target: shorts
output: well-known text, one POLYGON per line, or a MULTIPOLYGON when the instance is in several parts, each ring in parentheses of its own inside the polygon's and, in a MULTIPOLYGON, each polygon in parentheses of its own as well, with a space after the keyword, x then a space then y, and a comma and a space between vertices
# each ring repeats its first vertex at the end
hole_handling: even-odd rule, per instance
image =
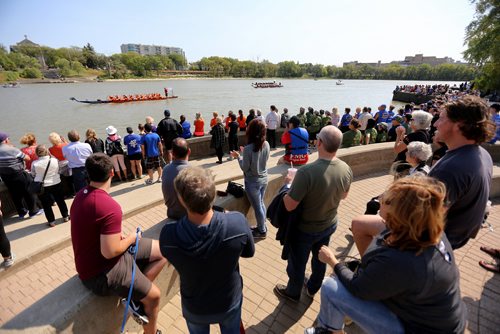
POLYGON ((137 153, 137 154, 128 155, 128 159, 131 161, 135 161, 140 160, 142 159, 142 155, 141 153, 137 153))
POLYGON ((172 150, 172 145, 173 139, 164 140, 166 139, 164 139, 163 143, 163 147, 166 154, 166 151, 172 150))
MULTIPOLYGON (((83 285, 97 295, 102 296, 117 295, 124 298, 127 298, 132 279, 132 268, 134 260, 134 256, 127 251, 120 256, 120 258, 113 268, 106 272, 100 274, 93 278, 86 280, 82 280, 83 285)), ((146 238, 140 239, 136 260, 137 264, 134 283, 132 291, 132 299, 138 301, 142 300, 149 292, 152 286, 152 282, 141 272, 150 263, 149 259, 151 254, 152 244, 152 239, 146 238)))
POLYGON ((147 157, 146 160, 146 169, 148 170, 160 168, 160 161, 159 156, 154 156, 156 157, 147 157))

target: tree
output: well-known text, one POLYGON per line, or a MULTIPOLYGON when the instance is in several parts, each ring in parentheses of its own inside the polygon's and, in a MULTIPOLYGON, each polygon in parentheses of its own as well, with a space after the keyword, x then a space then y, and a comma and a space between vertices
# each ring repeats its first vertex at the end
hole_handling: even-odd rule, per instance
POLYGON ((84 46, 82 50, 82 55, 84 59, 84 60, 83 64, 89 68, 96 69, 98 66, 98 58, 96 53, 94 49, 90 44, 91 43, 86 43, 88 44, 84 46))
POLYGON ((472 0, 476 5, 475 19, 466 27, 465 45, 467 43, 467 49, 464 53, 465 59, 473 63, 479 67, 479 75, 477 82, 480 89, 487 90, 500 90, 500 0, 472 0))
POLYGON ((174 63, 176 71, 177 70, 182 70, 187 64, 187 62, 184 56, 180 54, 172 53, 173 54, 169 54, 168 56, 172 61, 174 63))
POLYGON ((26 78, 41 78, 42 76, 42 75, 41 71, 37 68, 25 68, 21 73, 21 77, 26 78))
POLYGON ((278 67, 277 74, 280 77, 294 77, 299 78, 297 77, 302 77, 303 73, 302 69, 299 64, 296 63, 292 61, 286 61, 278 63, 278 67))

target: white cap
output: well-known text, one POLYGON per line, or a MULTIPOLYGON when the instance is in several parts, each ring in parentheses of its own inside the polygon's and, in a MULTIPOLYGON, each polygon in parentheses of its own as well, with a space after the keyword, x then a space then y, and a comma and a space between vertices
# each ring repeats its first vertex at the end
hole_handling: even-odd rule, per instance
POLYGON ((113 135, 117 133, 117 129, 113 126, 111 125, 106 128, 106 133, 109 135, 113 135))

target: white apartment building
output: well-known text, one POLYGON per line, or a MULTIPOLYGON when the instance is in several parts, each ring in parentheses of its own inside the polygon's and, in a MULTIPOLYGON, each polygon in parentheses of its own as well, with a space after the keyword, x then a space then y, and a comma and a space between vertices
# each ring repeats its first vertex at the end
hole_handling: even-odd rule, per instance
POLYGON ((159 55, 180 54, 185 58, 185 54, 182 48, 174 47, 163 46, 151 45, 147 45, 128 43, 130 44, 121 44, 121 52, 124 53, 131 52, 135 52, 141 55, 159 55))

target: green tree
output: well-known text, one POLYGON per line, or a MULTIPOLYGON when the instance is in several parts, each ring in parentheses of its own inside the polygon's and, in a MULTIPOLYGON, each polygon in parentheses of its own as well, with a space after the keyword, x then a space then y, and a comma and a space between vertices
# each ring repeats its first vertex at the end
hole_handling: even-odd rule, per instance
POLYGON ((98 58, 96 53, 94 49, 90 44, 91 43, 86 43, 88 44, 84 46, 82 50, 82 55, 85 61, 81 64, 83 64, 89 68, 96 69, 98 66, 98 58))
POLYGON ((170 54, 168 56, 172 61, 174 63, 176 71, 177 70, 181 70, 185 68, 187 64, 186 58, 182 55, 174 53, 170 54))
POLYGON ((280 77, 293 77, 295 78, 302 77, 303 73, 302 69, 299 64, 296 63, 292 61, 286 61, 278 63, 277 75, 280 77))
POLYGON ((477 82, 480 89, 487 90, 500 90, 500 0, 472 0, 476 5, 476 11, 474 20, 467 26, 466 30, 465 43, 468 47, 464 53, 464 58, 479 67, 479 75, 477 82))
POLYGON ((17 81, 19 78, 19 73, 17 72, 12 71, 8 71, 6 72, 5 73, 5 77, 7 82, 17 81))

